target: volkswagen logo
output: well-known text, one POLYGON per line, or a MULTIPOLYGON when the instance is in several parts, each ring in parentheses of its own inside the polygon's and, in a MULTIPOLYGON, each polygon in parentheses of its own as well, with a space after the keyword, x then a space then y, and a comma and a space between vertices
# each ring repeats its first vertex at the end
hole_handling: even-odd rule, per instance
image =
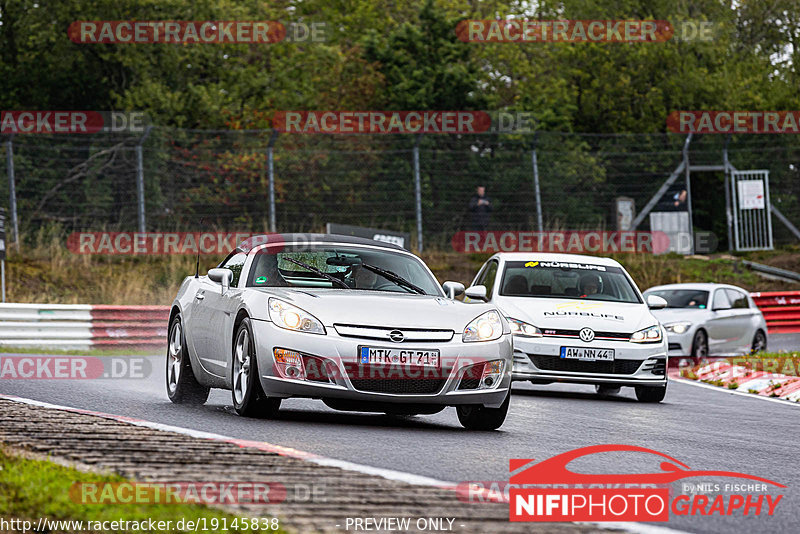
POLYGON ((580 339, 585 342, 590 342, 594 340, 595 334, 593 330, 587 327, 580 330, 579 335, 580 339))
POLYGON ((404 335, 401 331, 397 330, 392 330, 392 331, 388 333, 388 336, 391 341, 396 342, 402 342, 404 339, 404 335))

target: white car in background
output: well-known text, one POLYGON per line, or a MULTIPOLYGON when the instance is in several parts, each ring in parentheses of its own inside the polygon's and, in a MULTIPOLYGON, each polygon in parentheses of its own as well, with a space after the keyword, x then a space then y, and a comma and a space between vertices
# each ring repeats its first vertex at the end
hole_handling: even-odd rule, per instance
POLYGON ((597 392, 603 396, 615 393, 623 386, 634 386, 639 401, 660 402, 666 394, 667 345, 663 329, 649 308, 665 307, 667 302, 655 295, 646 300, 620 263, 608 258, 565 254, 527 253, 498 253, 486 261, 466 292, 467 299, 486 301, 498 307, 510 323, 514 339, 513 380, 529 380, 536 384, 563 382, 595 385, 597 392))
POLYGON ((667 330, 669 354, 673 356, 690 356, 700 358, 711 356, 742 355, 767 350, 767 327, 764 317, 746 290, 735 286, 710 283, 685 283, 658 286, 645 290, 645 295, 656 295, 667 300, 667 307, 653 313, 667 330))

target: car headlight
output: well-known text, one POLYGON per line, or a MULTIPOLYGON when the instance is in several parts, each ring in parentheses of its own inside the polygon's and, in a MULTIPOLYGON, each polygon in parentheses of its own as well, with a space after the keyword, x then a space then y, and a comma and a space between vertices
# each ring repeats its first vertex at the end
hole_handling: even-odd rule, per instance
POLYGON ((657 325, 635 332, 630 339, 631 342, 640 343, 654 343, 662 341, 661 327, 658 325, 657 325))
POLYGON ((667 332, 678 334, 682 334, 691 329, 692 323, 688 322, 678 322, 664 325, 667 332))
POLYGON ((479 316, 469 323, 464 330, 462 337, 462 342, 469 342, 488 341, 495 340, 501 337, 503 333, 503 326, 500 315, 497 311, 491 310, 479 316))
POLYGON ((320 321, 312 315, 298 307, 276 298, 270 298, 268 305, 270 318, 277 327, 301 332, 317 334, 326 334, 326 330, 320 321))
POLYGON ((505 317, 510 326, 511 332, 514 335, 522 337, 542 337, 542 333, 540 329, 530 324, 510 317, 505 317))

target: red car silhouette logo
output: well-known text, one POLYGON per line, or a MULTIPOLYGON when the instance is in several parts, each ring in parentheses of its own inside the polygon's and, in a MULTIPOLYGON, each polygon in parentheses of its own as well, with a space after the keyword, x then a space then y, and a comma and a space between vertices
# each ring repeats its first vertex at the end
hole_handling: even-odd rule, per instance
MULTIPOLYGON (((787 487, 769 479, 738 472, 706 470, 693 470, 681 462, 667 455, 651 449, 636 446, 616 444, 608 444, 585 447, 566 452, 535 464, 523 471, 510 477, 509 483, 517 485, 539 484, 669 484, 678 480, 695 477, 720 477, 741 478, 770 484, 782 488, 787 487), (659 464, 662 472, 637 474, 580 474, 566 468, 569 463, 578 458, 604 452, 641 452, 655 455, 665 459, 659 464)), ((534 460, 511 460, 511 471, 529 463, 534 460)))

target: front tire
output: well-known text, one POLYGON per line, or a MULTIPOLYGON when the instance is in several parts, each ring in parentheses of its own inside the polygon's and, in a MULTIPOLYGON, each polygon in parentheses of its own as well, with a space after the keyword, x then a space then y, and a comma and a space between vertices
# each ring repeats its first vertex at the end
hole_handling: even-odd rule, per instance
POLYGON ((766 336, 762 330, 758 330, 755 335, 752 343, 751 350, 751 354, 755 354, 759 352, 766 351, 767 347, 767 340, 766 336))
POLYGON ((651 403, 660 403, 665 397, 667 388, 666 385, 662 387, 640 386, 635 386, 635 393, 637 398, 640 402, 651 403))
POLYGON ((503 403, 499 408, 490 408, 480 405, 460 405, 456 406, 457 414, 459 421, 466 429, 484 431, 495 430, 503 424, 506 418, 509 406, 510 398, 510 391, 503 403))
POLYGON ((171 322, 169 330, 166 363, 166 382, 168 397, 173 403, 180 404, 201 405, 205 403, 211 390, 198 382, 193 372, 187 349, 180 315, 176 315, 171 322))
POLYGON ((265 395, 261 386, 259 377, 256 354, 251 325, 249 318, 244 318, 236 332, 231 369, 232 373, 232 400, 235 411, 241 416, 250 417, 274 417, 277 413, 281 402, 281 398, 270 398, 265 395))

